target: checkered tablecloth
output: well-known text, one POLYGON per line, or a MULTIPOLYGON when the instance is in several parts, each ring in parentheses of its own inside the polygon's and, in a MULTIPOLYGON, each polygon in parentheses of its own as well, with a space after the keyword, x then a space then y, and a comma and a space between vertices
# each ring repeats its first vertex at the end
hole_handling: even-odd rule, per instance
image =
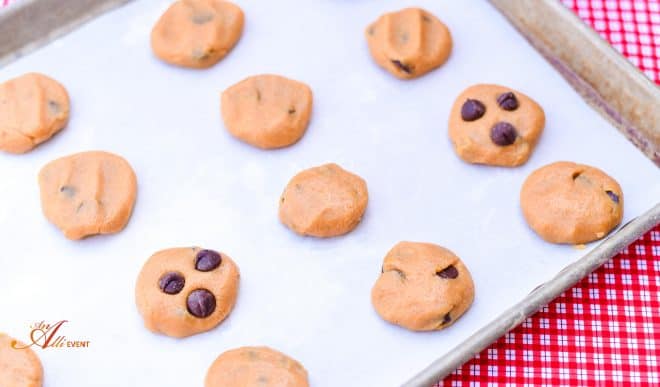
POLYGON ((578 16, 591 26, 616 49, 626 57, 656 83, 660 85, 660 0, 561 0, 564 4, 578 14, 578 16))
MULTIPOLYGON (((499 385, 554 386, 559 385, 582 386, 660 386, 660 265, 660 224, 595 272, 465 364, 444 380, 437 386, 484 386, 499 385)), ((651 79, 660 85, 660 0, 560 0, 574 11, 651 79)), ((1 7, 19 0, 0 0, 1 7)))
POLYGON ((590 386, 607 385, 634 386, 660 386, 660 224, 603 266, 458 369, 438 385, 451 386, 521 385, 535 386, 550 385, 590 386))

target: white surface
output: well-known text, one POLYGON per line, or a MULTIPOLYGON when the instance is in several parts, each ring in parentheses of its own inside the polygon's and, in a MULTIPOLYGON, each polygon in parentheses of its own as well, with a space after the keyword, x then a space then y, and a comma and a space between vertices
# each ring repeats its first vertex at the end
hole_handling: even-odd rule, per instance
POLYGON ((394 386, 408 379, 588 250, 546 244, 526 227, 518 207, 519 186, 532 170, 555 160, 571 160, 598 166, 620 182, 625 193, 625 222, 649 208, 660 198, 660 174, 657 168, 591 109, 492 7, 481 1, 285 1, 241 0, 247 22, 242 40, 225 60, 206 72, 168 67, 151 56, 148 34, 167 2, 143 0, 127 5, 1 70, 1 81, 28 71, 43 71, 64 83, 72 97, 72 119, 66 130, 25 156, 0 155, 0 233, 3 237, 0 329, 26 341, 29 322, 70 320, 60 331, 70 339, 91 339, 91 349, 38 349, 46 374, 46 386, 201 386, 208 366, 222 351, 242 345, 270 345, 302 361, 314 386, 394 386), (227 252, 240 266, 242 277, 237 307, 219 328, 181 341, 153 334, 145 329, 134 305, 134 283, 141 266, 152 253, 165 247, 199 245, 227 252), (381 321, 370 305, 370 292, 386 252, 399 240, 429 241, 447 246, 463 258, 473 274, 477 292, 473 307, 456 325, 442 332, 413 333, 381 321), (56 157, 92 149, 107 150, 127 157, 139 179, 138 200, 129 226, 119 234, 71 242, 41 215, 36 175, 42 166, 56 157), (452 101, 467 85, 481 82, 500 83, 534 97, 546 110, 547 125, 537 149, 526 166, 514 169, 482 167, 462 163, 452 151, 445 126, 452 101), (314 91, 314 113, 307 135, 292 148, 263 152, 234 140, 223 128, 219 112, 219 92, 248 76, 267 71, 307 82, 314 91), (323 240, 298 237, 277 222, 278 197, 287 182, 297 171, 332 160, 367 179, 371 199, 362 225, 345 237, 323 240), (382 13, 411 5, 424 6, 448 24, 456 43, 448 64, 416 81, 398 81, 371 62, 363 35, 364 27, 382 13))

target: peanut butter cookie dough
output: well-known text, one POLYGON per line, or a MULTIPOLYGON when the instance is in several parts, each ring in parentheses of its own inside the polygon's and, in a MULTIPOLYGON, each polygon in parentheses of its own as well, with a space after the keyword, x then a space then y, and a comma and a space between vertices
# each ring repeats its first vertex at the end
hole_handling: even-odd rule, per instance
POLYGON ((77 240, 94 234, 109 234, 121 231, 126 225, 131 215, 136 197, 137 183, 133 170, 126 160, 119 156, 104 151, 90 151, 75 154, 54 160, 42 168, 39 174, 39 180, 42 209, 47 219, 58 227, 68 239, 77 240))
POLYGON ((387 321, 414 331, 427 331, 444 329, 461 317, 474 301, 474 285, 468 269, 458 257, 449 250, 434 244, 414 242, 400 242, 391 249, 386 256, 382 268, 382 273, 372 289, 371 297, 373 306, 382 318, 387 321))
POLYGON ((242 347, 225 352, 216 359, 208 370, 205 382, 205 387, 248 387, 252 386, 269 387, 309 387, 307 372, 299 362, 280 352, 267 347, 242 347))
POLYGON ((312 109, 312 91, 306 84, 275 75, 256 75, 248 78, 230 87, 222 93, 221 102, 221 111, 223 120, 226 127, 231 134, 242 141, 262 149, 269 149, 285 147, 296 143, 304 134, 308 125, 312 109))
POLYGON ((442 65, 448 58, 452 49, 452 39, 448 28, 436 17, 430 13, 420 8, 407 8, 396 12, 386 13, 368 27, 366 31, 366 36, 370 52, 377 64, 399 78, 404 79, 410 79, 418 77, 442 65))
POLYGON ((229 2, 220 0, 180 0, 173 3, 160 18, 154 27, 151 34, 151 43, 152 49, 156 56, 167 63, 184 67, 195 68, 207 68, 215 64, 227 55, 239 40, 243 30, 244 18, 242 10, 237 6, 229 2))
POLYGON ((528 160, 537 143, 545 125, 545 115, 543 109, 529 97, 519 92, 503 86, 484 84, 478 84, 465 89, 457 98, 451 110, 449 121, 449 135, 458 156, 465 161, 471 163, 511 167, 522 165, 528 160))
POLYGON ((523 184, 520 195, 520 202, 524 217, 531 228, 547 242, 562 244, 581 244, 600 239, 610 233, 622 220, 624 203, 622 189, 616 181, 599 169, 585 165, 562 161, 547 165, 532 172, 523 184))
POLYGON ((237 298, 239 279, 239 269, 228 255, 211 250, 194 247, 187 248, 171 248, 157 252, 145 263, 138 277, 135 291, 137 308, 144 320, 145 327, 155 333, 160 333, 173 337, 181 338, 207 331, 215 327, 229 315, 237 298))
POLYGON ((5 334, 0 333, 0 386, 5 387, 41 387, 43 384, 43 369, 40 361, 35 352, 30 348, 25 348, 25 344, 17 341, 5 334))
POLYGON ((39 73, 29 73, 0 84, 0 150, 11 153, 25 153, 52 137, 56 133, 66 126, 69 116, 70 105, 68 93, 62 85, 53 79, 39 73))
POLYGON ((280 199, 279 215, 281 222, 298 234, 319 237, 331 237, 346 234, 355 228, 361 220, 366 208, 368 200, 368 194, 366 182, 362 178, 343 169, 339 166, 331 163, 305 170, 293 177, 286 187, 280 199))

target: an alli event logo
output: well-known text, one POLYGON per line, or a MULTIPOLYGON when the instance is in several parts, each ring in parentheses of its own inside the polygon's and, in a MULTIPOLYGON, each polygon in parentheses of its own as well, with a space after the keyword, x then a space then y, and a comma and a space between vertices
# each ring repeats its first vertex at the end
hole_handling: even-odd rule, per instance
POLYGON ((23 349, 35 346, 45 349, 50 348, 89 348, 90 344, 90 340, 71 340, 63 334, 65 329, 64 325, 69 321, 63 320, 53 323, 46 323, 44 320, 31 324, 30 327, 29 343, 25 344, 17 342, 12 343, 12 347, 16 349, 23 349))

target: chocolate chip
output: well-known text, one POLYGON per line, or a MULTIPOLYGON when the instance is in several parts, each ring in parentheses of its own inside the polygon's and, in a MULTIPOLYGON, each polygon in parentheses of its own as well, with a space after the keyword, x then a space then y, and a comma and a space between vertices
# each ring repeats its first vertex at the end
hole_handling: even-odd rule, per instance
POLYGON ((442 325, 446 324, 450 322, 451 322, 451 317, 450 313, 447 313, 443 318, 442 325))
POLYGON ((462 105, 461 112, 461 116, 464 121, 474 121, 482 117, 485 113, 486 109, 483 103, 478 100, 471 99, 467 99, 465 103, 462 105))
POLYGON ((61 109, 60 106, 60 104, 55 101, 51 100, 49 100, 48 103, 49 110, 54 114, 59 113, 61 109))
POLYGON ((459 273, 455 266, 451 265, 441 271, 436 273, 439 277, 447 279, 453 279, 458 277, 459 273))
POLYGON ((519 103, 514 93, 512 92, 507 92, 500 94, 497 98, 498 105, 504 110, 511 111, 515 110, 519 107, 519 103))
POLYGON ((510 145, 514 143, 517 136, 517 133, 514 127, 510 123, 506 122, 499 122, 491 128, 491 132, 490 136, 493 143, 500 146, 506 146, 510 145))
POLYGON ((172 295, 177 294, 182 290, 185 284, 185 279, 180 273, 176 272, 166 272, 159 280, 159 287, 164 293, 172 295))
POLYGON ((606 193, 610 198, 613 201, 618 204, 619 202, 619 196, 615 193, 613 191, 607 190, 606 193))
POLYGON ((402 71, 406 73, 407 74, 411 74, 412 72, 412 71, 411 67, 405 64, 398 60, 391 60, 392 63, 402 71))
POLYGON ((196 289, 189 294, 187 298, 187 308, 189 312, 194 316, 199 318, 203 318, 207 317, 213 313, 216 307, 216 300, 214 295, 209 291, 205 289, 196 289))
POLYGON ((220 254, 212 250, 208 250, 204 249, 206 250, 201 250, 197 253, 195 261, 195 267, 197 271, 207 272, 215 269, 222 263, 222 258, 220 254))
POLYGON ((67 196, 68 197, 72 197, 75 195, 76 191, 75 187, 65 185, 65 186, 60 187, 60 192, 67 196))

